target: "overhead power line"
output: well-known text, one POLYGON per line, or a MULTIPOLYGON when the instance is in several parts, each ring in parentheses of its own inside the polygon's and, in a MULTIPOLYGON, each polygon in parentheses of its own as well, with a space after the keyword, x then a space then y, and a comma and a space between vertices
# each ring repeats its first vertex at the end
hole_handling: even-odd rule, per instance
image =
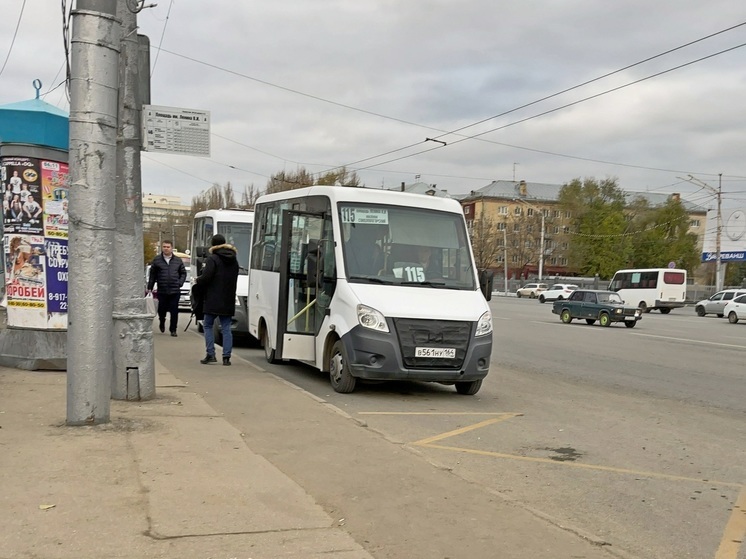
POLYGON ((11 54, 13 50, 14 45, 18 32, 26 4, 26 0, 23 0, 20 12, 16 25, 9 49, 4 62, 2 68, 0 68, 0 74, 1 76, 9 60, 11 54))

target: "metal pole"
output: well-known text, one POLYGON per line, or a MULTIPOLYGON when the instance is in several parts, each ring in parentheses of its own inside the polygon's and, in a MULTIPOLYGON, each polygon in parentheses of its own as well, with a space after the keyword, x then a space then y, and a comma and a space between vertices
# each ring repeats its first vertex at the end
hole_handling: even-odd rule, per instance
POLYGON ((721 262, 720 247, 720 238, 723 233, 723 218, 722 205, 723 183, 723 175, 721 172, 719 176, 717 196, 718 200, 717 235, 715 238, 715 250, 717 254, 715 262, 715 289, 719 292, 723 287, 723 275, 720 269, 721 262))
POLYGON ((110 419, 110 402, 113 367, 112 317, 113 305, 112 273, 116 154, 119 41, 120 26, 116 17, 116 0, 78 0, 72 18, 69 135, 70 133, 69 252, 67 375, 67 425, 106 424, 110 419))
POLYGON ((144 281, 140 264, 143 260, 142 205, 141 179, 140 140, 141 101, 140 97, 138 56, 140 47, 137 34, 137 16, 129 7, 129 3, 119 0, 117 14, 122 23, 121 51, 119 67, 121 85, 119 100, 119 116, 116 194, 116 228, 114 236, 114 303, 113 316, 114 374, 111 397, 120 400, 145 400, 155 398, 155 365, 153 345, 152 316, 146 313, 144 281))
POLYGON ((506 228, 503 228, 504 246, 504 287, 505 295, 508 296, 508 262, 507 243, 507 239, 506 228))
POLYGON ((539 210, 541 211, 541 235, 540 246, 539 269, 538 273, 539 275, 539 280, 542 280, 543 276, 544 249, 545 237, 545 215, 543 210, 539 210))

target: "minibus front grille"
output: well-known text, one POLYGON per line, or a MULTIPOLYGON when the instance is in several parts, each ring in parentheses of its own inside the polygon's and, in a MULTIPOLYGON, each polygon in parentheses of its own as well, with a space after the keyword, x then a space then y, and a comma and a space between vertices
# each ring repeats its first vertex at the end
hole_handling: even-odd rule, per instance
POLYGON ((470 341, 472 337, 473 323, 461 321, 449 321, 394 318, 393 320, 405 366, 409 368, 432 369, 458 369, 462 367, 464 362, 470 341), (415 352, 418 347, 442 349, 452 347, 455 351, 455 357, 416 357, 415 352))

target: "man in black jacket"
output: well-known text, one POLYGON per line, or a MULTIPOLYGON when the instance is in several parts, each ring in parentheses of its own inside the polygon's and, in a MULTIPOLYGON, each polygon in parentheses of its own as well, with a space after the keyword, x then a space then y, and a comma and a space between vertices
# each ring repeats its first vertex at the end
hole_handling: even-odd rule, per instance
POLYGON ((212 238, 210 252, 201 274, 197 277, 194 288, 202 300, 204 317, 203 322, 204 335, 206 346, 206 357, 199 362, 206 364, 216 362, 213 327, 215 320, 219 320, 223 339, 222 358, 222 364, 226 366, 232 365, 230 361, 233 342, 231 328, 231 319, 235 312, 236 289, 239 272, 239 267, 236 248, 226 242, 224 236, 216 233, 212 238))
POLYGON ((171 336, 176 337, 179 311, 178 306, 180 295, 180 290, 186 279, 186 270, 181 258, 173 254, 173 243, 169 240, 163 240, 162 245, 162 252, 152 260, 147 289, 152 291, 156 283, 158 286, 158 305, 159 327, 161 333, 165 332, 166 313, 171 313, 169 328, 171 336))

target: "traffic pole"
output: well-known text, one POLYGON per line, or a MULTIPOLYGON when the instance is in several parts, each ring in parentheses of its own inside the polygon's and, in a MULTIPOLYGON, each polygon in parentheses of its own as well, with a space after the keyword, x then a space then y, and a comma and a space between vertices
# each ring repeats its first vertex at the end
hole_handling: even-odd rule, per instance
POLYGON ((120 400, 147 400, 155 397, 155 372, 152 324, 153 316, 146 313, 143 250, 141 168, 140 150, 141 142, 141 98, 140 77, 149 81, 149 75, 141 76, 138 61, 140 47, 137 32, 137 15, 128 2, 119 1, 117 15, 121 22, 119 118, 117 149, 117 167, 115 207, 114 256, 113 269, 114 285, 113 332, 114 360, 114 373, 111 397, 120 400))
POLYGON ((84 425, 108 423, 110 419, 111 382, 113 371, 112 315, 113 307, 112 270, 114 229, 117 120, 117 105, 119 81, 118 63, 119 59, 120 26, 116 16, 116 0, 77 0, 76 8, 72 13, 70 96, 69 228, 68 235, 69 251, 67 371, 67 410, 66 421, 68 425, 84 425))

